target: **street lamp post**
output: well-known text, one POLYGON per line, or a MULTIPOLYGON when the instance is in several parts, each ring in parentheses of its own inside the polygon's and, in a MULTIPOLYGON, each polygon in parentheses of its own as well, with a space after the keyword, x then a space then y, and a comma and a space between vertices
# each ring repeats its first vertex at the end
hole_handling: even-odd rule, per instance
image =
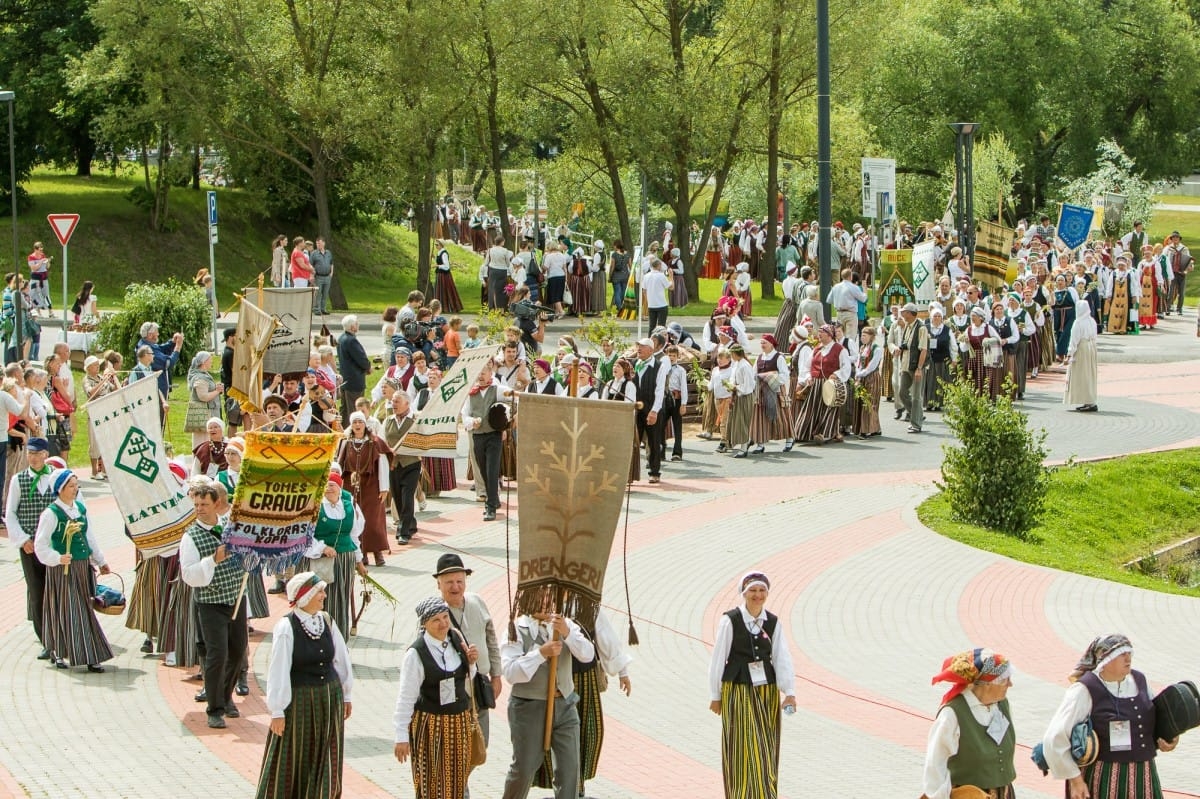
MULTIPOLYGON (((819 223, 818 264, 819 285, 826 296, 832 287, 831 260, 832 237, 831 233, 832 219, 831 106, 829 0, 816 0, 817 131, 818 191, 818 219, 819 223)), ((833 309, 826 309, 830 319, 837 315, 833 309)))
POLYGON ((979 123, 969 122, 950 123, 951 128, 956 132, 955 155, 956 178, 955 189, 955 224, 959 234, 959 243, 965 253, 973 262, 975 237, 973 198, 973 137, 979 128, 979 123))
POLYGON ((17 205, 16 182, 14 119, 15 93, 4 89, 0 94, 0 102, 8 104, 8 135, 10 170, 10 185, 13 261, 16 275, 15 289, 13 294, 15 347, 18 362, 21 360, 23 340, 23 304, 20 289, 21 274, 20 270, 17 219, 17 205))

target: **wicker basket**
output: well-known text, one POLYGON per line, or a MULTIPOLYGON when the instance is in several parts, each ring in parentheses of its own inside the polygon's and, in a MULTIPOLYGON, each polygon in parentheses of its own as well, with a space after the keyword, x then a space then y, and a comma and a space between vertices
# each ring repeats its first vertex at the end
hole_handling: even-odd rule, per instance
MULTIPOLYGON (((94 610, 98 613, 109 615, 121 615, 126 608, 127 602, 126 598, 122 603, 104 606, 93 597, 92 603, 94 610)), ((125 597, 125 586, 124 581, 120 574, 111 571, 108 576, 116 577, 120 584, 120 592, 123 598, 125 597)))

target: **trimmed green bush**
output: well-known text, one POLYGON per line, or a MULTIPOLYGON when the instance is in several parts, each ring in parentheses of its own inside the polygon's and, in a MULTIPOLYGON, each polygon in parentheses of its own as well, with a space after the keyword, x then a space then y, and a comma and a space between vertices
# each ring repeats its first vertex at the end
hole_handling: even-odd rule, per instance
POLYGON ((184 337, 182 351, 177 371, 185 374, 193 354, 211 347, 212 311, 205 298, 203 290, 195 286, 170 279, 163 283, 141 283, 129 285, 126 289, 122 310, 112 315, 106 314, 100 326, 97 345, 102 350, 114 349, 125 357, 125 369, 135 366, 134 354, 141 325, 148 321, 156 322, 160 328, 161 341, 166 342, 174 332, 182 332, 184 337))
POLYGON ((1044 429, 1035 433, 1029 429, 1026 415, 1015 408, 1010 398, 1001 394, 994 402, 986 396, 978 396, 969 383, 960 381, 945 387, 944 421, 959 441, 958 445, 943 444, 944 460, 941 468, 942 482, 937 485, 948 495, 954 519, 1022 538, 1039 523, 1045 508, 1045 499, 1049 484, 1049 472, 1043 464, 1047 455, 1044 429))

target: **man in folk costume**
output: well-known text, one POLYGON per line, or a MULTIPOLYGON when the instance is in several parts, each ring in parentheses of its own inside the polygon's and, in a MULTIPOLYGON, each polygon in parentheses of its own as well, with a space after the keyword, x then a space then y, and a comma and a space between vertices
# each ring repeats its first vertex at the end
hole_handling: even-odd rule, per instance
POLYGON ((640 406, 636 412, 637 432, 639 440, 644 438, 647 450, 649 483, 656 484, 660 482, 663 436, 667 407, 670 397, 666 389, 670 365, 660 351, 664 340, 660 337, 654 339, 646 338, 639 341, 637 347, 637 360, 634 367, 637 381, 637 395, 640 406))
POLYGON ((1136 317, 1137 305, 1141 292, 1140 282, 1135 279, 1129 269, 1130 264, 1128 256, 1121 255, 1117 260, 1117 267, 1110 279, 1106 296, 1108 309, 1107 332, 1117 334, 1137 331, 1136 317))
POLYGON ((1194 261, 1188 248, 1182 244, 1179 231, 1173 231, 1163 252, 1171 273, 1172 280, 1167 303, 1167 315, 1170 314, 1171 301, 1177 298, 1176 313, 1182 314, 1186 276, 1194 268, 1194 261))
POLYGON ((572 662, 591 663, 595 656, 595 647, 577 623, 555 612, 551 597, 548 592, 539 613, 521 615, 514 621, 515 639, 507 641, 500 649, 502 674, 512 687, 509 700, 508 715, 513 755, 504 786, 503 799, 525 799, 537 771, 544 761, 543 739, 551 680, 555 687, 551 739, 555 768, 555 799, 576 799, 579 782, 580 723, 572 673, 572 662), (556 665, 552 674, 550 665, 552 661, 556 665))
POLYGON ((929 335, 928 328, 918 320, 918 307, 913 303, 908 303, 900 310, 904 325, 904 329, 900 351, 900 374, 897 399, 901 407, 908 416, 910 424, 907 432, 917 434, 922 432, 924 405, 924 370, 929 348, 929 335))
MULTIPOLYGON (((46 568, 36 556, 34 549, 34 538, 43 511, 54 503, 55 497, 51 483, 52 469, 46 465, 48 443, 45 438, 32 437, 25 444, 29 467, 12 476, 8 489, 5 518, 9 541, 19 549, 22 569, 26 583, 27 618, 33 623, 35 634, 40 642, 44 643, 43 628, 43 615, 46 568)), ((38 660, 50 660, 53 654, 44 647, 38 656, 38 660)))
POLYGON ((472 448, 476 466, 476 480, 483 483, 486 497, 484 521, 495 521, 500 504, 499 491, 504 432, 493 427, 493 418, 490 411, 503 395, 511 395, 511 390, 505 388, 494 376, 491 361, 480 372, 475 384, 469 389, 468 397, 461 410, 461 417, 464 428, 471 436, 472 448))
POLYGON ((415 516, 416 504, 416 491, 419 483, 421 463, 419 456, 404 454, 397 454, 397 450, 415 422, 411 410, 410 399, 406 393, 398 391, 392 397, 393 414, 384 421, 384 440, 393 453, 390 474, 390 492, 394 500, 397 513, 396 526, 398 544, 407 544, 417 532, 417 524, 415 516))
POLYGON ((195 590, 196 616, 199 624, 208 727, 219 729, 226 728, 225 718, 237 718, 241 714, 233 701, 233 694, 247 649, 247 628, 246 605, 242 586, 245 573, 238 558, 232 556, 221 542, 222 526, 217 512, 218 492, 211 484, 193 489, 196 518, 181 540, 179 553, 181 579, 195 590))

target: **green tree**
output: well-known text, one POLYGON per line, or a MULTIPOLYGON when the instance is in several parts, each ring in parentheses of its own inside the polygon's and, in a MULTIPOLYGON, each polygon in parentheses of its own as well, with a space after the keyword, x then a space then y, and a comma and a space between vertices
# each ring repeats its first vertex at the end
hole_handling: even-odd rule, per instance
MULTIPOLYGON (((1067 184, 1063 189, 1063 195, 1068 202, 1090 207, 1094 201, 1109 193, 1121 194, 1125 197, 1121 218, 1106 216, 1104 223, 1104 232, 1110 236, 1121 235, 1120 223, 1126 230, 1131 229, 1133 220, 1141 220, 1148 230, 1154 212, 1155 200, 1155 187, 1137 173, 1135 163, 1114 140, 1103 140, 1097 147, 1096 170, 1067 184)), ((1135 261, 1141 253, 1133 253, 1135 261)))

